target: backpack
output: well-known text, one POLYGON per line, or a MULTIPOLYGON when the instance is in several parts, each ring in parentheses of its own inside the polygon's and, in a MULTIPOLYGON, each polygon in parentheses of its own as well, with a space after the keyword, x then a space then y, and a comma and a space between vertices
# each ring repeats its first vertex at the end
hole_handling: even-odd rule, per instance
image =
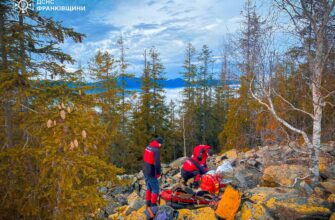
POLYGON ((201 177, 201 181, 200 188, 205 191, 207 191, 212 194, 218 194, 219 192, 220 183, 218 177, 216 175, 206 174, 201 177))
POLYGON ((144 213, 145 213, 146 217, 147 220, 173 220, 178 218, 179 212, 175 210, 172 207, 165 205, 160 207, 156 206, 148 207, 147 208, 144 213))
POLYGON ((165 206, 161 206, 158 211, 156 215, 156 216, 155 220, 173 220, 178 218, 179 212, 170 207, 171 206, 163 205, 165 206))
POLYGON ((218 204, 217 208, 215 212, 220 218, 223 218, 227 220, 234 220, 236 212, 238 211, 241 201, 241 193, 237 190, 235 190, 232 186, 228 185, 221 199, 218 204))

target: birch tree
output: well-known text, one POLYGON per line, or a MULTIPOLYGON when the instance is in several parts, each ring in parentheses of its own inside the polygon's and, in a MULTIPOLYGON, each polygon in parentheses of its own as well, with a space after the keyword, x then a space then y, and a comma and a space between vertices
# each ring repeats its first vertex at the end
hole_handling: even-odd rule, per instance
MULTIPOLYGON (((311 162, 310 165, 311 176, 314 186, 318 184, 319 172, 319 154, 320 150, 322 129, 321 125, 323 113, 323 110, 327 103, 327 99, 335 94, 335 91, 328 91, 323 86, 322 77, 331 52, 334 48, 334 26, 335 18, 334 11, 335 1, 331 0, 320 0, 316 1, 310 0, 302 0, 298 1, 290 0, 277 0, 276 5, 288 15, 294 26, 294 36, 298 36, 303 46, 304 52, 309 69, 309 73, 306 74, 312 94, 311 100, 313 107, 313 112, 309 112, 304 109, 297 108, 284 97, 279 94, 271 85, 271 80, 267 83, 258 82, 254 86, 255 80, 251 80, 250 87, 250 91, 253 97, 261 104, 266 107, 277 120, 288 129, 301 135, 308 148, 311 162), (273 101, 273 97, 278 97, 294 110, 304 114, 311 118, 312 125, 312 134, 305 129, 298 128, 282 118, 277 109, 273 101)), ((269 62, 266 68, 259 68, 269 73, 271 79, 271 74, 274 70, 275 63, 270 53, 266 52, 270 56, 267 56, 269 62)), ((264 51, 269 48, 263 48, 264 51)))

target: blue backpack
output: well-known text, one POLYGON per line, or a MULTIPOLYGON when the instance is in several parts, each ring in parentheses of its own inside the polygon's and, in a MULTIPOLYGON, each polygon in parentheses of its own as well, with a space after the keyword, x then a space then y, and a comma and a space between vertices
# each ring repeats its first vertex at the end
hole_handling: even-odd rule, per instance
POLYGON ((165 205, 160 207, 155 206, 153 207, 148 207, 145 212, 147 220, 174 220, 178 218, 179 212, 175 210, 172 207, 165 205), (150 211, 151 211, 152 214, 150 216, 150 211), (155 216, 152 218, 153 214, 155 216), (150 208, 150 210, 149 209, 150 208))

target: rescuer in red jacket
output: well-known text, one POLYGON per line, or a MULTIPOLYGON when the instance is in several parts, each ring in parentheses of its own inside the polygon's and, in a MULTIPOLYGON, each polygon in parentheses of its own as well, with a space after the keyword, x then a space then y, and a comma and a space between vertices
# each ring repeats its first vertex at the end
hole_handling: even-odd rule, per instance
POLYGON ((161 175, 160 151, 160 147, 164 140, 160 137, 158 137, 149 144, 145 149, 143 158, 144 162, 143 171, 145 177, 146 187, 146 196, 145 194, 146 203, 148 207, 157 205, 157 203, 159 192, 159 184, 158 179, 161 175))
POLYGON ((207 164, 206 163, 211 147, 207 145, 199 145, 193 148, 193 156, 185 161, 181 170, 181 174, 186 184, 189 179, 194 178, 194 186, 197 187, 199 186, 199 180, 201 179, 201 175, 205 174, 208 170, 207 164))
POLYGON ((197 159, 202 167, 203 167, 206 172, 208 171, 207 162, 206 164, 208 156, 211 154, 211 146, 207 145, 197 145, 193 150, 193 157, 197 157, 197 159))

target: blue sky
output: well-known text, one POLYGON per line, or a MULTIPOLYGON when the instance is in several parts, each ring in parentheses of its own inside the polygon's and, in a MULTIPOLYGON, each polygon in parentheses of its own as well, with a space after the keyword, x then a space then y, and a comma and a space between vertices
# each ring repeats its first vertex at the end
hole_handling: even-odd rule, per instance
POLYGON ((117 57, 118 53, 116 46, 116 41, 122 33, 127 50, 126 57, 130 65, 128 71, 132 72, 139 76, 143 67, 143 53, 144 49, 154 46, 158 49, 163 63, 166 68, 166 78, 173 78, 180 77, 181 68, 184 55, 185 45, 190 41, 199 51, 203 44, 207 44, 213 52, 214 56, 219 59, 221 46, 225 35, 229 33, 234 33, 240 26, 241 16, 241 12, 243 8, 244 0, 70 0, 54 0, 54 5, 85 5, 87 11, 73 12, 41 12, 45 15, 62 21, 65 26, 74 28, 79 32, 86 34, 87 37, 82 44, 76 44, 70 41, 66 41, 62 47, 78 61, 83 65, 99 50, 108 51, 117 57))

